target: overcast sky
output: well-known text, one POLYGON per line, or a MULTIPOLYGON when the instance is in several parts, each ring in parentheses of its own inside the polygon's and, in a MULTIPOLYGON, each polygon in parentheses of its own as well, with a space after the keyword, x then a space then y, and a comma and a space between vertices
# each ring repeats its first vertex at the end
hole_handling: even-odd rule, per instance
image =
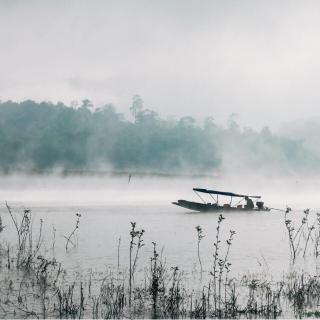
POLYGON ((320 1, 232 1, 150 0, 120 1, 70 0, 34 1, 0 0, 0 100, 21 100, 26 99, 59 101, 67 102, 88 98, 98 104, 113 103, 121 112, 127 112, 134 94, 141 94, 146 106, 159 112, 162 116, 175 115, 190 115, 200 118, 211 115, 218 120, 225 119, 232 113, 237 113, 243 124, 278 126, 281 122, 320 115, 320 1))

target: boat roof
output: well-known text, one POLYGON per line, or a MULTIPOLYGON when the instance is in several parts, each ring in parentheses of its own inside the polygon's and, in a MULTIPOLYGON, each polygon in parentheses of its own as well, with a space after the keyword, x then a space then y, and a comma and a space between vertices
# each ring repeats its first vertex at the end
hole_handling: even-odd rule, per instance
POLYGON ((257 198, 261 198, 261 196, 257 196, 247 195, 238 194, 231 192, 227 192, 214 190, 210 190, 201 188, 193 188, 194 191, 199 192, 210 194, 222 195, 226 196, 237 197, 242 197, 257 198))

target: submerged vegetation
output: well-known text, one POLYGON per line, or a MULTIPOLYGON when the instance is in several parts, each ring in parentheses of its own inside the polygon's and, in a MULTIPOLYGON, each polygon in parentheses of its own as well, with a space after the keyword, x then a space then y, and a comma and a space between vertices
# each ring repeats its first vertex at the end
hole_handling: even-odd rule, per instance
MULTIPOLYGON (((201 252, 200 245, 205 233, 201 226, 196 226, 194 235, 197 252, 198 268, 194 277, 187 274, 175 266, 167 266, 163 253, 159 253, 157 244, 153 242, 149 264, 142 266, 139 257, 145 245, 144 240, 145 229, 138 228, 136 223, 132 222, 127 245, 129 249, 128 266, 119 266, 119 256, 120 238, 118 246, 118 266, 103 273, 71 274, 54 258, 54 244, 50 245, 51 252, 46 246, 42 231, 44 222, 40 221, 39 230, 33 230, 33 221, 32 212, 25 208, 22 213, 17 212, 7 204, 8 222, 12 222, 16 235, 16 243, 7 243, 0 238, 0 266, 1 270, 0 283, 0 318, 157 318, 228 318, 251 317, 267 318, 288 317, 314 317, 319 315, 320 279, 319 274, 308 274, 293 267, 299 258, 311 257, 318 258, 319 231, 319 221, 309 222, 309 210, 305 210, 303 218, 298 224, 291 220, 289 208, 285 213, 284 223, 287 227, 289 251, 288 257, 291 263, 291 270, 275 280, 271 275, 261 274, 247 274, 235 277, 232 273, 232 265, 229 258, 232 253, 233 241, 236 241, 236 232, 231 230, 225 239, 220 231, 224 228, 224 217, 219 214, 215 234, 215 239, 212 245, 212 252, 201 252), (202 254, 213 255, 210 265, 203 265, 201 258, 202 254)), ((71 244, 75 246, 75 234, 80 232, 79 226, 81 214, 76 214, 76 224, 69 236, 65 237, 67 241, 66 250, 70 250, 71 244)), ((3 225, 0 237, 6 232, 3 225)))
POLYGON ((305 141, 298 138, 293 139, 273 133, 266 127, 259 131, 248 128, 240 128, 232 115, 225 127, 215 122, 213 118, 207 118, 201 123, 190 117, 162 119, 156 112, 144 107, 142 99, 135 95, 131 108, 132 120, 126 120, 123 114, 118 113, 111 104, 100 108, 94 107, 88 99, 76 106, 68 107, 62 103, 54 104, 47 102, 38 103, 30 100, 19 103, 10 101, 0 103, 0 149, 5 150, 0 157, 0 172, 12 172, 18 170, 28 172, 47 172, 58 170, 63 172, 108 171, 123 171, 190 174, 199 174, 217 172, 221 170, 243 170, 252 166, 268 172, 274 170, 279 173, 302 173, 317 172, 319 168, 319 157, 309 148, 305 149, 305 141))

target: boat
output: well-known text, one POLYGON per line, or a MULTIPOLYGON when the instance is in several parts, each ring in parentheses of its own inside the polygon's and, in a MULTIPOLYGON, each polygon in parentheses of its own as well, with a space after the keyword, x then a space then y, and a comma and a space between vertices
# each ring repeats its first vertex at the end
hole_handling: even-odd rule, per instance
POLYGON ((270 211, 271 209, 263 205, 265 204, 261 200, 261 196, 237 194, 232 192, 228 192, 198 188, 193 188, 193 190, 202 201, 203 202, 196 202, 184 200, 179 200, 175 202, 172 202, 172 204, 191 210, 199 212, 207 212, 230 211, 270 211), (219 196, 225 196, 230 198, 229 202, 221 204, 219 202, 219 196), (204 198, 199 194, 206 194, 210 196, 213 202, 206 202, 204 198), (232 203, 235 197, 238 201, 234 204, 232 203), (246 201, 246 204, 243 204, 243 201, 246 201))

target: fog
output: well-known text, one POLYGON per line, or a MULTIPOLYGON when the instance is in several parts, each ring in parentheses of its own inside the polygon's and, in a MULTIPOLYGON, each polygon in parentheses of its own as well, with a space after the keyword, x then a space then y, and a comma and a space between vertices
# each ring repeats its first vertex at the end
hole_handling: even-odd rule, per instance
MULTIPOLYGON (((217 217, 215 213, 193 212, 170 203, 179 199, 200 201, 191 188, 198 186, 227 191, 260 195, 266 206, 283 210, 289 205, 293 210, 292 217, 298 224, 305 208, 310 208, 310 221, 314 221, 319 208, 317 193, 319 189, 319 181, 312 179, 297 180, 291 179, 263 179, 259 176, 218 178, 201 177, 189 178, 167 178, 156 176, 132 177, 129 184, 127 176, 72 176, 65 177, 37 175, 19 175, 1 176, 0 183, 0 212, 3 223, 6 227, 3 239, 14 242, 15 230, 4 203, 8 202, 16 216, 20 218, 24 208, 31 208, 34 225, 34 230, 38 230, 40 218, 44 224, 44 233, 48 247, 52 241, 53 229, 56 228, 56 256, 68 270, 83 271, 89 269, 101 271, 116 265, 118 238, 122 239, 120 260, 122 264, 127 265, 128 258, 130 220, 137 222, 138 227, 146 229, 145 244, 138 263, 149 262, 152 251, 152 241, 157 241, 159 248, 164 248, 164 256, 169 266, 176 265, 191 273, 196 263, 196 237, 195 226, 202 225, 206 236, 202 245, 204 262, 210 266, 216 227, 217 217), (75 212, 82 215, 78 232, 79 248, 66 253, 64 236, 70 232, 75 222, 75 212)), ((236 240, 232 250, 233 274, 267 271, 278 278, 288 267, 289 244, 287 243, 284 211, 272 210, 268 212, 224 212, 223 235, 227 236, 228 229, 236 230, 236 240)), ((220 203, 229 203, 229 197, 219 197, 220 203)), ((314 265, 310 262, 305 270, 312 270, 314 265)))
POLYGON ((298 181, 318 176, 320 171, 320 155, 317 145, 320 135, 319 92, 316 87, 319 75, 319 45, 317 40, 320 24, 317 14, 320 4, 315 1, 270 1, 266 2, 246 1, 201 1, 138 1, 31 1, 0 1, 0 39, 3 44, 0 54, 0 146, 1 150, 0 169, 1 173, 67 173, 94 174, 116 172, 126 174, 204 175, 224 179, 235 177, 258 180, 283 178, 298 181), (143 98, 143 105, 134 112, 132 99, 137 93, 143 98))
POLYGON ((0 55, 0 98, 4 100, 11 99, 16 101, 25 99, 62 101, 68 104, 73 100, 91 99, 98 105, 113 103, 126 115, 133 94, 142 94, 148 107, 164 116, 171 115, 181 116, 188 115, 196 117, 211 116, 220 121, 225 121, 233 112, 240 115, 238 121, 245 126, 260 128, 264 126, 279 127, 283 122, 296 120, 320 115, 319 103, 320 95, 317 86, 319 79, 319 62, 320 46, 318 40, 320 25, 318 15, 320 3, 316 1, 213 1, 94 1, 73 0, 68 1, 0 1, 0 38, 2 45, 0 55))
POLYGON ((9 101, 0 103, 0 147, 3 152, 0 158, 0 173, 34 173, 97 174, 110 173, 143 174, 219 176, 219 177, 251 175, 267 178, 274 177, 297 177, 320 176, 320 155, 314 143, 320 132, 316 125, 311 135, 304 131, 299 132, 293 123, 295 135, 288 129, 281 134, 273 132, 267 127, 260 130, 240 126, 233 115, 226 124, 220 124, 210 117, 199 121, 187 116, 176 119, 172 118, 161 118, 155 111, 145 108, 141 97, 136 96, 130 108, 133 120, 128 119, 110 104, 98 109, 87 99, 76 109, 61 103, 55 104, 48 102, 38 103, 29 100, 19 103, 9 101))
POLYGON ((318 315, 320 231, 320 152, 319 63, 320 1, 154 0, 0 0, 0 212, 1 254, 0 317, 59 317, 133 318, 200 317, 310 317, 318 315), (193 193, 194 187, 228 192, 207 192, 193 193))
MULTIPOLYGON (((132 208, 133 212, 138 212, 146 206, 155 210, 157 208, 177 212, 185 216, 186 209, 176 207, 170 203, 181 198, 192 201, 199 201, 197 195, 191 190, 195 187, 201 187, 244 194, 260 195, 266 206, 283 210, 288 206, 297 211, 301 211, 308 208, 314 211, 319 210, 318 191, 320 187, 318 180, 310 178, 306 179, 280 178, 273 177, 268 179, 259 175, 243 176, 240 180, 239 176, 230 176, 226 178, 212 177, 182 177, 178 178, 153 176, 133 176, 128 184, 128 177, 124 175, 120 176, 111 175, 97 176, 60 176, 28 175, 18 174, 20 175, 1 176, 0 183, 0 196, 1 208, 5 209, 5 201, 18 208, 51 207, 53 211, 56 207, 63 208, 70 214, 78 210, 85 213, 88 208, 103 206, 108 206, 121 211, 122 206, 132 208)), ((221 197, 220 201, 228 203, 230 198, 221 197)), ((269 214, 277 214, 277 211, 273 211, 269 214)), ((206 201, 213 201, 209 197, 206 201)))

